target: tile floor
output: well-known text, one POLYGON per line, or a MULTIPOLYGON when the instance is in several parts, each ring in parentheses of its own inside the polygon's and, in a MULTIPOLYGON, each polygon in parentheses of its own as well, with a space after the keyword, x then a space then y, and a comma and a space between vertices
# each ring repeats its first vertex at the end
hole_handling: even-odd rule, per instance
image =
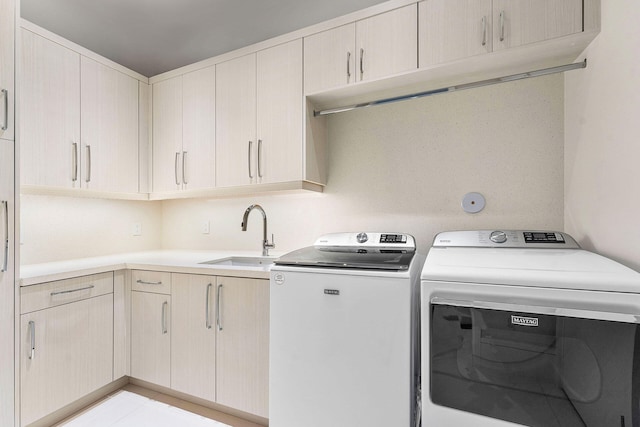
POLYGON ((134 385, 128 385, 56 425, 56 427, 263 427, 257 424, 208 408, 134 385))

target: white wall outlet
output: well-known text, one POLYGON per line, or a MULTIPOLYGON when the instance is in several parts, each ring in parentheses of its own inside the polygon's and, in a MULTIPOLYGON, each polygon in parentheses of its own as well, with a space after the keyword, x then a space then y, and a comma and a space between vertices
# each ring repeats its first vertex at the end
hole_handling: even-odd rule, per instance
POLYGON ((202 222, 201 229, 202 234, 209 234, 210 232, 210 222, 207 220, 202 222))
POLYGON ((141 236, 142 234, 142 224, 139 222, 134 222, 132 228, 132 235, 135 236, 141 236))

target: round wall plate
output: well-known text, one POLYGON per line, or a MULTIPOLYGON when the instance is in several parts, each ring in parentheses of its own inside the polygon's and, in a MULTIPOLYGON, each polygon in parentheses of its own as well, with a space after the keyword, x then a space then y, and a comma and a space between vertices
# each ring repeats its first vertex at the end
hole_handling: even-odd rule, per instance
POLYGON ((483 210, 485 206, 485 199, 482 194, 475 192, 470 192, 465 195, 462 200, 461 204, 464 211, 468 213, 477 213, 483 210))

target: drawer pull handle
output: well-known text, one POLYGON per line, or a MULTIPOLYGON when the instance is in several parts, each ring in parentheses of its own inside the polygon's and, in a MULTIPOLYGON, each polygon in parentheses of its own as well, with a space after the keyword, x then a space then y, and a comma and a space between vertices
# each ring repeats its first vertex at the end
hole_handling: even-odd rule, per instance
POLYGON ((50 295, 53 296, 64 294, 67 294, 81 291, 91 289, 95 287, 94 285, 84 287, 70 290, 51 292, 50 295))
POLYGON ((87 163, 87 168, 85 182, 88 183, 91 181, 91 169, 92 165, 91 146, 86 144, 85 149, 86 147, 87 163))
POLYGON ((145 281, 138 279, 136 282, 140 284, 151 285, 162 285, 162 281, 153 282, 145 281))
POLYGON ((2 245, 4 249, 3 266, 1 272, 8 272, 8 264, 9 242, 9 211, 8 207, 9 201, 2 201, 4 216, 4 231, 5 235, 3 240, 2 245))
POLYGON ((78 179, 78 144, 76 143, 72 143, 73 150, 72 155, 73 153, 72 162, 72 182, 76 182, 78 179))
POLYGON ((30 336, 30 352, 29 359, 32 360, 35 358, 35 322, 33 321, 29 321, 28 326, 29 326, 30 336))
POLYGON ((217 300, 216 321, 218 331, 222 331, 223 330, 222 319, 221 306, 222 294, 222 290, 223 286, 224 285, 220 284, 217 287, 217 296, 216 294, 217 300))
POLYGON ((210 292, 212 288, 212 283, 207 284, 206 292, 206 296, 205 315, 205 326, 207 329, 211 329, 212 325, 211 326, 210 311, 210 292))
POLYGON ((252 179, 253 179, 252 169, 251 158, 253 141, 249 140, 251 141, 248 141, 248 170, 249 178, 252 179))
POLYGON ((162 305, 162 313, 161 320, 162 334, 167 334, 167 313, 168 303, 166 300, 162 305))
POLYGON ((175 181, 176 185, 180 187, 181 183, 178 176, 178 168, 179 162, 180 152, 176 152, 174 165, 174 169, 175 181))
POLYGON ((1 128, 3 131, 8 129, 8 112, 9 108, 8 103, 9 94, 7 89, 1 89, 1 93, 4 99, 4 119, 3 124, 1 128))
POLYGON ((487 21, 486 16, 483 16, 482 19, 482 46, 485 46, 487 42, 487 21))

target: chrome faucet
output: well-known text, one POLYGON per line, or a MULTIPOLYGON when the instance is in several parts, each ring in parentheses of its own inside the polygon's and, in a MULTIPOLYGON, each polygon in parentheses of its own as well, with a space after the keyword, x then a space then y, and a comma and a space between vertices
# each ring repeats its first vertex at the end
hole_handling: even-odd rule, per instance
POLYGON ((275 244, 273 242, 274 238, 272 233, 272 242, 269 242, 267 236, 267 218, 266 214, 264 210, 260 205, 255 204, 248 207, 244 213, 242 222, 241 226, 243 231, 247 231, 247 222, 249 213, 254 209, 258 209, 262 213, 263 219, 263 240, 262 244, 263 248, 262 256, 268 256, 269 249, 275 248, 275 244))

